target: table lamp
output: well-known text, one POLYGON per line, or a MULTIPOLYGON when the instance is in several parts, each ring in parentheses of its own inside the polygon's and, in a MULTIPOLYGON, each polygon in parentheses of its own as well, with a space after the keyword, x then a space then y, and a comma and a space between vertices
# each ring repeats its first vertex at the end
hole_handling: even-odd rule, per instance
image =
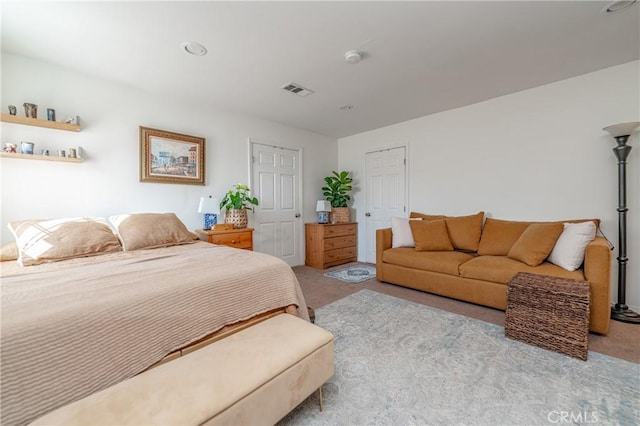
POLYGON ((217 223, 217 216, 220 212, 219 200, 210 196, 208 197, 201 197, 198 209, 198 213, 202 213, 204 216, 204 227, 203 229, 207 230, 211 229, 213 225, 217 223))
POLYGON ((323 224, 329 223, 329 213, 331 210, 331 202, 324 200, 318 200, 317 203, 316 210, 318 214, 318 223, 323 224))

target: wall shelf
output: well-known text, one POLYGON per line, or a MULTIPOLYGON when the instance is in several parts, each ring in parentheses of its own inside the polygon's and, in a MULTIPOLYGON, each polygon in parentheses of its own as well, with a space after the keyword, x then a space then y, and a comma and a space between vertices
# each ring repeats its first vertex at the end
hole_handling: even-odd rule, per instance
POLYGON ((78 158, 61 157, 53 156, 48 156, 32 154, 10 153, 4 152, 0 152, 0 158, 7 158, 24 159, 35 160, 54 161, 61 162, 82 163, 84 159, 78 158))
POLYGON ((80 126, 75 124, 69 124, 61 122, 50 121, 46 120, 30 118, 14 115, 6 114, 2 113, 0 117, 0 121, 17 124, 27 125, 46 128, 69 131, 78 132, 80 131, 80 126))

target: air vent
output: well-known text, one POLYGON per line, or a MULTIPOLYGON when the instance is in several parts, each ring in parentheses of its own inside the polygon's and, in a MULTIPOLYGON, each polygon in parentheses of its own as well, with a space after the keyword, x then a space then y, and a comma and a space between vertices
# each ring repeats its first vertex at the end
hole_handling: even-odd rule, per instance
POLYGON ((311 90, 292 82, 290 82, 280 87, 283 89, 290 92, 302 97, 305 97, 315 92, 311 90))

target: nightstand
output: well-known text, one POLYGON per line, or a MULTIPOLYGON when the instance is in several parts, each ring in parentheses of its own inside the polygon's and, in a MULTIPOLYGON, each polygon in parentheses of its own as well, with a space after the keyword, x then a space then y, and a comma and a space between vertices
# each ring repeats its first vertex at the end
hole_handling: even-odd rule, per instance
POLYGON ((195 231, 198 236, 201 240, 206 241, 213 244, 224 245, 235 248, 249 250, 253 251, 253 228, 239 228, 241 229, 223 230, 219 231, 203 230, 200 229, 195 231))
POLYGON ((305 224, 305 237, 306 243, 305 264, 319 269, 325 269, 329 267, 355 261, 357 260, 357 223, 350 223, 323 224, 315 223, 309 223, 305 224))

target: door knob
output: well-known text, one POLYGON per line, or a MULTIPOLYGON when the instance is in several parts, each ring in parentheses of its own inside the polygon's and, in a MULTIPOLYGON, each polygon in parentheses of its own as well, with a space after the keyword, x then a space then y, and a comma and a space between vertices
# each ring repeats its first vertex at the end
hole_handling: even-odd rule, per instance
POLYGON ((300 213, 296 213, 295 216, 297 218, 298 218, 302 215, 300 213))
POLYGON ((366 217, 370 217, 371 215, 372 214, 368 212, 366 213, 365 214, 366 217))

